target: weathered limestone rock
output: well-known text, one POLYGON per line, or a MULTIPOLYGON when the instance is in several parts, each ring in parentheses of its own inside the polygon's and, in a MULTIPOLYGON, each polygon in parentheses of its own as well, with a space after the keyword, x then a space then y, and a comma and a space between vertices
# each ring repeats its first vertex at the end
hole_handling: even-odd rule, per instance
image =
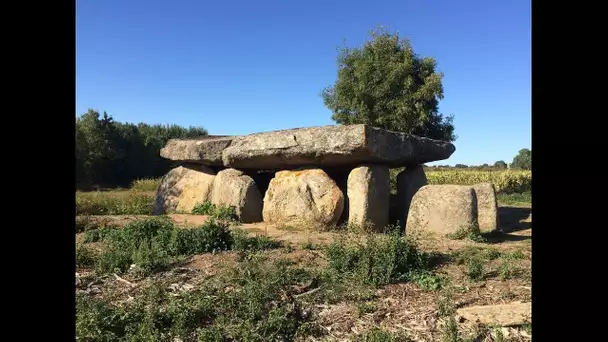
POLYGON ((409 233, 425 230, 441 234, 447 234, 454 233, 462 228, 470 228, 477 220, 477 201, 475 191, 471 186, 451 185, 427 185, 420 188, 413 197, 409 210, 406 226, 406 231, 409 233))
POLYGON ((348 223, 367 228, 377 231, 381 231, 388 223, 389 217, 389 199, 390 193, 389 174, 389 170, 387 166, 377 165, 366 165, 355 168, 351 171, 348 177, 347 189, 348 207, 348 223))
POLYGON ((498 205, 494 185, 491 183, 481 183, 473 186, 477 197, 478 219, 479 228, 481 232, 489 232, 498 229, 498 205))
POLYGON ((264 197, 263 218, 265 222, 297 225, 304 224, 318 224, 327 225, 337 223, 344 208, 344 195, 335 182, 321 169, 310 168, 287 171, 279 171, 271 181, 264 197))
POLYGON ((231 142, 234 137, 228 136, 203 136, 193 139, 170 139, 165 146, 160 152, 161 157, 171 160, 182 162, 206 164, 206 165, 219 166, 223 165, 222 160, 222 152, 231 142))
POLYGON ((423 166, 417 166, 409 167, 399 173, 396 178, 397 180, 397 213, 402 230, 406 223, 411 202, 413 197, 420 188, 428 184, 428 183, 423 166))
POLYGON ((454 145, 450 143, 382 129, 365 125, 333 125, 259 133, 235 137, 227 148, 223 149, 222 156, 224 166, 242 169, 291 169, 302 166, 334 167, 339 166, 354 166, 368 163, 375 164, 382 164, 393 167, 419 165, 427 162, 448 159, 455 150, 454 145))
POLYGON ((262 196, 253 179, 241 171, 233 169, 226 169, 219 172, 214 180, 210 195, 210 199, 211 203, 217 206, 234 206, 236 209, 236 214, 243 223, 262 222, 262 196))
POLYGON ((211 187, 216 176, 212 170, 203 165, 197 165, 187 164, 170 170, 162 179, 156 194, 153 210, 153 214, 158 215, 168 213, 179 212, 190 213, 196 204, 207 201, 211 187))

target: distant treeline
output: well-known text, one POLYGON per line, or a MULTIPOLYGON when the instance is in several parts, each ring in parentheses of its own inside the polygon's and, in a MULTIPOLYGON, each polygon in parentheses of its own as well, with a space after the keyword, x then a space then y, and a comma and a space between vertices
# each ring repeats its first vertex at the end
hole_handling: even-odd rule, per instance
POLYGON ((201 127, 190 127, 186 128, 176 125, 151 125, 143 123, 135 124, 117 122, 105 112, 102 116, 96 111, 90 110, 76 119, 76 187, 81 190, 89 190, 95 188, 127 187, 135 179, 160 177, 170 170, 172 163, 160 157, 159 152, 169 139, 177 138, 195 137, 208 134, 207 130, 201 127))

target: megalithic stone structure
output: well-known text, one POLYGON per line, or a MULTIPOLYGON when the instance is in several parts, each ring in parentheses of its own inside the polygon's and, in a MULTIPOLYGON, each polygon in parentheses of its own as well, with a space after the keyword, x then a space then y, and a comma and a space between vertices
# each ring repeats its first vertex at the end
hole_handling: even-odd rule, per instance
MULTIPOLYGON (((266 184, 256 184, 261 194, 249 198, 242 193, 236 194, 234 198, 239 198, 239 203, 247 203, 247 208, 256 208, 260 213, 248 213, 248 221, 253 217, 271 217, 274 224, 283 217, 293 219, 294 208, 285 208, 285 216, 280 213, 281 207, 290 203, 310 203, 301 207, 303 217, 305 221, 318 220, 320 224, 335 223, 336 217, 349 216, 347 221, 358 223, 369 220, 373 227, 379 229, 386 224, 389 209, 388 200, 389 192, 386 188, 386 169, 400 167, 416 168, 424 163, 447 159, 455 152, 455 146, 451 143, 383 129, 362 124, 352 125, 335 125, 272 131, 239 136, 207 136, 191 139, 171 139, 160 151, 161 157, 183 164, 200 164, 212 167, 217 172, 225 168, 239 170, 243 176, 266 184), (302 175, 312 172, 310 168, 327 171, 327 175, 348 175, 354 170, 348 187, 325 186, 343 194, 337 194, 328 202, 320 184, 316 184, 313 176, 305 181, 291 182, 271 182, 276 173, 289 170, 298 171, 292 175, 302 175), (272 214, 264 208, 263 198, 271 199, 267 191, 296 194, 302 201, 283 201, 272 207, 272 214), (317 210, 331 204, 331 218, 326 217, 317 210), (348 209, 345 203, 352 203, 352 212, 341 212, 348 209), (290 188, 283 191, 282 183, 289 184, 290 188), (344 198, 344 203, 333 198, 344 198), (259 177, 262 172, 267 176, 259 177)), ((163 203, 165 197, 171 196, 172 208, 181 208, 177 191, 171 191, 171 184, 161 184, 157 194, 157 202, 163 203)), ((212 194, 217 181, 230 182, 230 177, 216 177, 211 189, 199 189, 212 194)), ((193 194, 197 189, 180 189, 179 193, 193 194)), ((216 184, 224 189, 239 189, 239 187, 222 184, 216 184)), ((347 184, 347 179, 332 179, 337 184, 347 184)), ((207 196, 212 203, 217 196, 207 196)), ((407 213, 408 208, 401 208, 402 212, 407 213)), ((408 192, 407 197, 415 195, 408 192)))
POLYGON ((161 157, 175 161, 223 166, 238 169, 281 170, 308 166, 321 167, 332 167, 355 166, 362 164, 380 164, 392 167, 415 166, 425 163, 449 158, 455 152, 455 146, 451 143, 383 129, 361 124, 362 125, 338 125, 282 130, 231 137, 223 136, 212 136, 195 139, 171 139, 161 151, 161 157))

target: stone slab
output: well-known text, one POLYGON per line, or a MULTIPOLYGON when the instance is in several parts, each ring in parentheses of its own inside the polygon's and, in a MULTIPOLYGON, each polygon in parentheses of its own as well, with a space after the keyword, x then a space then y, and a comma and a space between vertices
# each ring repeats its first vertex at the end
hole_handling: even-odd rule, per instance
POLYGON ((191 163, 204 164, 214 166, 223 166, 222 153, 225 148, 229 146, 233 138, 232 136, 200 136, 202 137, 191 139, 170 139, 165 146, 161 150, 159 155, 163 158, 184 163, 191 163))
POLYGON ((452 143, 382 129, 366 125, 337 125, 292 129, 260 133, 234 137, 229 145, 222 152, 223 166, 241 169, 289 169, 304 166, 329 167, 352 166, 369 163, 386 165, 392 167, 412 166, 448 158, 455 152, 455 147, 452 143))

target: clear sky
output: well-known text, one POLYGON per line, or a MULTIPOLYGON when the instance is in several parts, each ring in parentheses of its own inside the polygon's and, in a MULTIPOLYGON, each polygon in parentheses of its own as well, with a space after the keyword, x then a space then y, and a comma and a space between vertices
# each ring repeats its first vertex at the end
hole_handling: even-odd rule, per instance
POLYGON ((531 148, 531 0, 392 0, 357 1, 335 0, 290 1, 286 0, 235 1, 167 0, 163 1, 125 0, 76 0, 76 114, 80 115, 90 108, 107 112, 119 121, 204 126, 211 134, 234 135, 279 129, 333 124, 330 111, 325 107, 319 94, 323 87, 333 84, 337 76, 336 50, 345 41, 348 46, 360 46, 368 37, 368 31, 381 24, 410 38, 416 54, 437 58, 439 71, 444 73, 444 99, 440 103, 440 112, 455 115, 456 151, 448 160, 430 164, 462 164, 476 165, 503 160, 509 163, 521 148, 531 148))

